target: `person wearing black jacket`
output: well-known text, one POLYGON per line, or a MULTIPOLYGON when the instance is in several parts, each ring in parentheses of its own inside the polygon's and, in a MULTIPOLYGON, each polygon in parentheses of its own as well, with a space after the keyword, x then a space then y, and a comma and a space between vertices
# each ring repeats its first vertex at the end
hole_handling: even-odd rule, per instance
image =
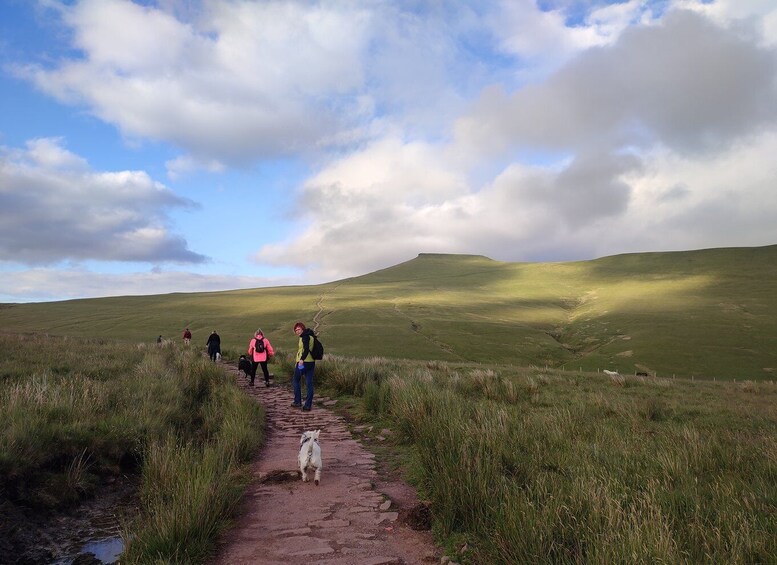
POLYGON ((215 329, 210 335, 206 343, 207 348, 210 359, 215 362, 217 358, 217 354, 220 355, 220 338, 215 329))

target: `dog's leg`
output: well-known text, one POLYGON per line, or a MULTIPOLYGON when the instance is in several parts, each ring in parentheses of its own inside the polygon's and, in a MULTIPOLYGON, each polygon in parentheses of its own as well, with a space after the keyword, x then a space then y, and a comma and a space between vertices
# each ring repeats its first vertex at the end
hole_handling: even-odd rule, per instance
POLYGON ((308 480, 306 471, 308 459, 307 454, 300 454, 299 463, 300 472, 303 482, 307 482, 308 480))
POLYGON ((315 485, 318 486, 320 481, 321 474, 321 470, 320 468, 316 468, 315 472, 314 481, 315 485))

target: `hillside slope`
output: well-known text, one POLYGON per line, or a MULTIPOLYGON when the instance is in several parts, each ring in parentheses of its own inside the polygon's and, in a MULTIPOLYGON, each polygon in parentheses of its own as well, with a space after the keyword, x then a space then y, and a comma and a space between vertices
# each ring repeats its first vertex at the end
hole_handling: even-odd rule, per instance
POLYGON ((290 350, 296 346, 290 326, 298 320, 317 325, 329 352, 349 356, 380 356, 460 362, 530 364, 588 370, 602 368, 699 377, 773 379, 777 360, 777 246, 675 252, 628 254, 587 261, 560 263, 511 263, 495 261, 482 256, 423 254, 410 261, 366 275, 315 286, 283 287, 220 292, 92 299, 33 304, 7 305, 0 308, 0 323, 6 331, 31 331, 67 335, 99 336, 147 342, 159 335, 177 339, 186 325, 193 329, 195 345, 203 345, 212 329, 218 330, 226 347, 242 351, 256 327, 261 327, 280 348, 290 350))

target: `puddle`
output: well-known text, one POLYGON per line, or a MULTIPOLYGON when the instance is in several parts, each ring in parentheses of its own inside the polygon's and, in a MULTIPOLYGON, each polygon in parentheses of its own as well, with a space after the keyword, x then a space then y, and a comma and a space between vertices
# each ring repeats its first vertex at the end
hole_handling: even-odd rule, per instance
POLYGON ((116 561, 122 552, 124 547, 123 540, 117 537, 87 543, 81 550, 82 553, 91 553, 95 555, 95 558, 105 563, 111 563, 116 561))
POLYGON ((67 514, 50 516, 28 528, 27 548, 17 556, 24 558, 21 562, 44 563, 51 565, 105 565, 117 563, 124 549, 124 543, 121 537, 121 527, 137 514, 137 479, 124 477, 114 483, 103 488, 96 498, 85 502, 78 508, 67 514))
POLYGON ((86 562, 106 564, 111 564, 116 563, 124 548, 123 540, 119 536, 91 541, 76 550, 73 556, 58 559, 51 564, 54 565, 72 565, 76 563, 86 562))

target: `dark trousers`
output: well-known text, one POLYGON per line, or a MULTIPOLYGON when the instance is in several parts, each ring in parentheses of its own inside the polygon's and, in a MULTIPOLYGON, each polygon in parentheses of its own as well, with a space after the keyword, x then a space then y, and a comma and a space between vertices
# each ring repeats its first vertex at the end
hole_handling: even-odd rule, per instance
POLYGON ((252 372, 250 380, 250 384, 253 386, 256 375, 258 366, 261 366, 264 378, 265 384, 269 384, 269 375, 268 364, 267 360, 263 361, 252 361, 252 372))
POLYGON ((304 367, 300 368, 297 364, 292 377, 292 382, 294 394, 294 403, 298 405, 302 402, 301 393, 301 380, 304 375, 306 386, 306 397, 303 407, 309 409, 311 408, 314 392, 314 378, 315 362, 304 362, 304 367))

